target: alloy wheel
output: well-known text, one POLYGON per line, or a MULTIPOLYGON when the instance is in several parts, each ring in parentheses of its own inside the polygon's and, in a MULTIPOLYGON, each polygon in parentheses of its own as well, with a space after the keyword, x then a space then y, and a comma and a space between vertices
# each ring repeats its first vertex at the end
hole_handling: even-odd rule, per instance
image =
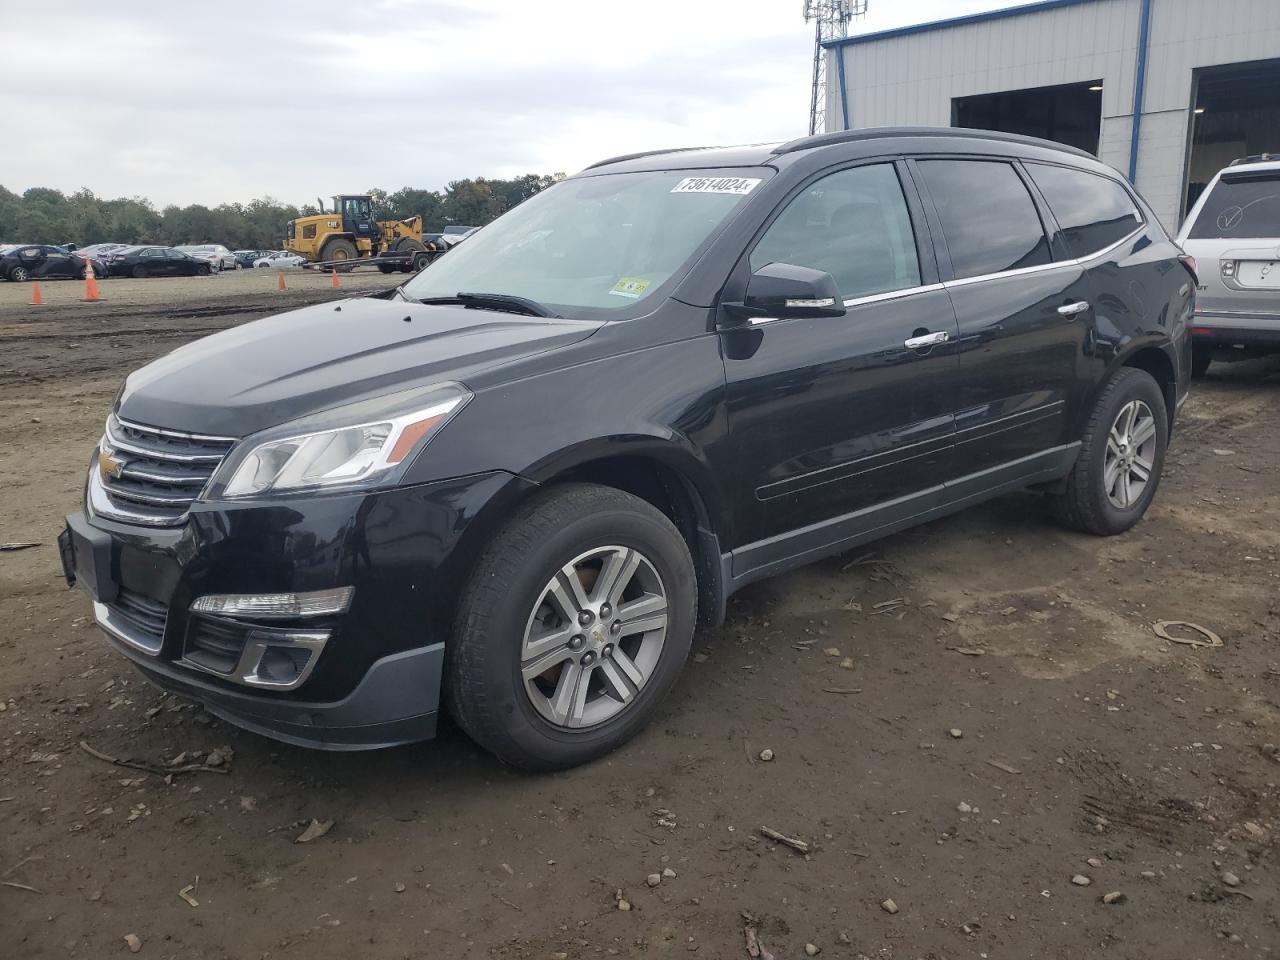
POLYGON ((665 587, 652 562, 638 550, 612 544, 587 551, 563 566, 543 589, 526 624, 520 659, 523 687, 533 707, 547 721, 560 728, 577 729, 595 726, 615 718, 635 702, 657 668, 666 636, 668 603, 665 587))
POLYGON ((1151 408, 1142 400, 1133 400, 1122 407, 1112 425, 1108 435, 1103 474, 1104 489, 1111 504, 1120 509, 1129 509, 1139 502, 1151 479, 1157 450, 1157 427, 1151 408))

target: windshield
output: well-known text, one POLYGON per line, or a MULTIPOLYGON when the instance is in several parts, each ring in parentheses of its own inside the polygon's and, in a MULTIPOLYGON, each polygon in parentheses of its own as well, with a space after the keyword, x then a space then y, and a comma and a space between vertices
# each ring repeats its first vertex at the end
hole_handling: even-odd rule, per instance
POLYGON ((648 297, 681 270, 768 173, 760 168, 688 174, 688 171, 622 173, 568 180, 539 193, 461 243, 416 276, 403 289, 413 299, 451 297, 463 292, 512 295, 530 299, 561 313, 576 308, 620 310, 648 297))
POLYGON ((1207 198, 1189 235, 1190 239, 1239 239, 1280 238, 1280 171, 1263 174, 1223 177, 1207 198))

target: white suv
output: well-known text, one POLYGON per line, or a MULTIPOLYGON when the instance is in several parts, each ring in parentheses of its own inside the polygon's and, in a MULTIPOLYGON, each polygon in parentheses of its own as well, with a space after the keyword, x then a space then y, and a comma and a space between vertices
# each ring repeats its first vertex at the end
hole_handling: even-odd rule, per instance
POLYGON ((1216 175, 1192 209, 1176 240, 1197 262, 1200 285, 1193 326, 1193 374, 1202 375, 1217 354, 1226 349, 1243 356, 1280 351, 1280 154, 1265 154, 1236 161, 1216 175))

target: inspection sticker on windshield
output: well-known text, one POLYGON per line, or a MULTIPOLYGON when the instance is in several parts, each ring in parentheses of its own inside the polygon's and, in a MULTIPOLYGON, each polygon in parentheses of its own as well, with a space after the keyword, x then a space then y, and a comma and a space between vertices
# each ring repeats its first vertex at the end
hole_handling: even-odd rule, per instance
POLYGON ((622 277, 608 292, 609 294, 634 299, 640 298, 651 284, 650 280, 632 277, 622 277))
POLYGON ((688 177, 680 181, 670 192, 675 193, 707 193, 744 195, 749 193, 761 182, 761 178, 721 177, 688 177))

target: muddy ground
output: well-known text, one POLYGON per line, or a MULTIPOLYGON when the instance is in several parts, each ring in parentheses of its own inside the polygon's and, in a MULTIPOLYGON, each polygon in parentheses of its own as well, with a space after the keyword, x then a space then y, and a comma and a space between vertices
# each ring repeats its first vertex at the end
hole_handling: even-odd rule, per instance
MULTIPOLYGON (((142 956, 182 958, 442 958, 747 957, 746 926, 778 960, 803 957, 809 943, 831 958, 1188 958, 1280 956, 1280 387, 1280 361, 1216 365, 1186 407, 1162 488, 1148 518, 1127 536, 1103 541, 1055 528, 1033 496, 1014 496, 748 589, 734 599, 725 628, 699 637, 684 677, 653 726, 607 761, 556 776, 527 776, 504 769, 447 726, 435 742, 374 754, 324 754, 280 745, 233 728, 144 683, 91 626, 87 598, 62 584, 54 542, 64 513, 76 508, 86 459, 123 372, 193 337, 279 308, 334 296, 324 277, 298 280, 285 295, 256 276, 104 283, 105 304, 80 304, 73 292, 29 309, 27 289, 0 283, 0 541, 40 541, 0 563, 0 957, 126 956, 134 934, 142 956), (230 746, 226 771, 159 776, 109 765, 77 746, 83 740, 102 753, 160 764, 230 746), (1163 642, 1151 630, 1157 619, 1190 619, 1221 634, 1220 649, 1163 642), (328 835, 305 845, 293 842, 312 818, 335 821, 328 835), (759 836, 762 825, 807 842, 808 856, 759 836), (675 871, 651 889, 647 875, 675 871)), ((378 276, 342 280, 347 288, 385 285, 378 276)))

